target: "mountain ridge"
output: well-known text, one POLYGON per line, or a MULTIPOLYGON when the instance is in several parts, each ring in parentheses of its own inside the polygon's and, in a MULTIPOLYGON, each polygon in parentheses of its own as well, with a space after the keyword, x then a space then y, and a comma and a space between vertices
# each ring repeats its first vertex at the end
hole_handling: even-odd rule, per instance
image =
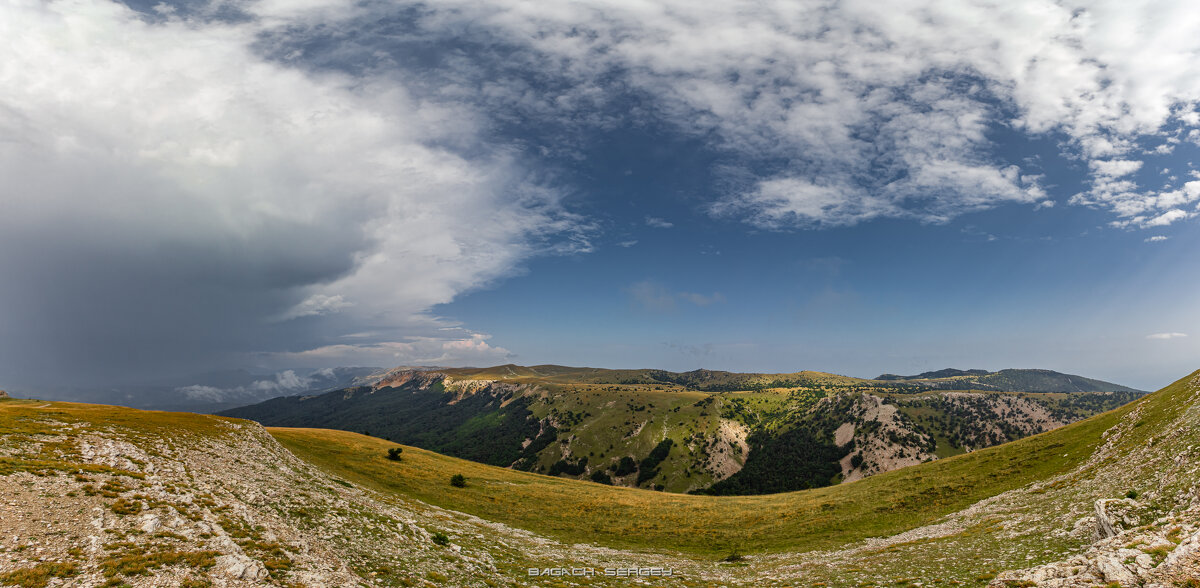
POLYGON ((487 368, 452 368, 436 370, 392 369, 372 384, 322 394, 275 398, 256 405, 223 411, 223 415, 255 420, 269 426, 334 428, 364 433, 487 464, 613 484, 682 492, 755 494, 836 484, 1009 441, 1058 427, 1135 399, 1137 392, 1022 393, 997 391, 937 390, 926 384, 874 381, 809 371, 786 374, 744 374, 707 370, 677 373, 660 370, 611 370, 547 365, 526 367, 509 364, 487 368))
POLYGON ((984 390, 1046 392, 1143 392, 1137 389, 1091 378, 1044 369, 1029 368, 1021 369, 1010 368, 991 372, 979 369, 959 370, 952 367, 911 376, 903 376, 892 374, 883 374, 874 379, 880 381, 909 382, 937 389, 975 389, 984 390))
MULTIPOLYGON (((848 484, 789 493, 744 497, 689 496, 599 485, 478 464, 407 447, 398 462, 385 456, 396 444, 347 431, 263 428, 251 422, 219 417, 56 402, 0 400, 0 492, 11 497, 0 520, 0 536, 16 538, 0 550, 0 585, 127 584, 132 586, 271 585, 560 585, 563 578, 530 576, 529 568, 655 568, 674 572, 651 580, 661 586, 865 585, 1072 586, 1186 586, 1200 571, 1200 376, 1198 371, 1127 406, 1014 442, 886 473, 848 484), (466 474, 461 489, 448 484, 452 474, 466 474)), ((593 586, 627 586, 630 580, 599 574, 588 581, 593 586)))

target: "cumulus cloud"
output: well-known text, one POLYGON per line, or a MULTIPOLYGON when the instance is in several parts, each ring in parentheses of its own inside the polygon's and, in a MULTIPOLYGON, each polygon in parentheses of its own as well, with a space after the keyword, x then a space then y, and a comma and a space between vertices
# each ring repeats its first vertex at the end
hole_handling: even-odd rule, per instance
POLYGON ((1147 339, 1158 340, 1165 340, 1188 337, 1188 335, 1184 333, 1174 332, 1165 332, 1161 333, 1157 333, 1145 336, 1147 339))
POLYGON ((274 374, 268 378, 255 380, 247 384, 220 386, 197 384, 174 388, 177 394, 189 400, 211 402, 225 402, 236 401, 249 403, 275 397, 348 385, 350 382, 344 378, 339 378, 339 374, 332 368, 322 368, 303 375, 299 374, 294 370, 285 370, 274 374))
POLYGON ((207 385, 193 385, 178 387, 175 391, 190 400, 200 400, 214 402, 225 401, 237 398, 268 398, 308 389, 315 379, 311 377, 297 375, 294 370, 286 370, 275 374, 271 379, 257 380, 248 385, 228 387, 219 387, 207 385))
POLYGON ((490 345, 487 341, 488 335, 472 332, 466 336, 453 338, 413 336, 406 337, 404 341, 384 341, 375 343, 327 345, 303 351, 270 353, 266 359, 274 363, 301 365, 305 364, 344 365, 350 362, 373 362, 379 365, 423 365, 427 366, 448 365, 470 365, 483 366, 504 363, 516 356, 506 348, 490 345))
MULTIPOLYGON (((0 175, 5 181, 0 220, 0 367, 10 373, 59 371, 63 364, 117 373, 229 361, 228 354, 273 353, 270 357, 350 357, 350 353, 420 359, 499 356, 502 352, 471 335, 447 337, 430 309, 514 274, 532 254, 590 252, 590 222, 569 213, 529 152, 565 161, 582 156, 574 128, 608 131, 623 123, 663 125, 705 144, 719 156, 723 193, 703 208, 713 215, 774 229, 845 226, 887 216, 936 223, 1005 203, 1051 206, 1037 174, 1003 158, 994 136, 1007 133, 1060 142, 1064 157, 1086 162, 1087 186, 1065 203, 1107 210, 1117 228, 1163 227, 1195 217, 1200 182, 1146 187, 1146 162, 1160 146, 1200 144, 1200 12, 1183 0, 826 2, 821 0, 703 3, 684 0, 469 1, 349 3, 331 0, 175 3, 145 14, 106 0, 10 0, 0 10, 0 175), (382 333, 350 346, 329 344, 338 333, 382 333), (515 127, 546 141, 526 152, 515 127)), ((643 292, 651 307, 708 300, 643 292)))
POLYGON ((334 295, 314 294, 284 313, 280 318, 284 320, 308 316, 318 316, 337 312, 354 305, 346 301, 342 295, 334 295))
POLYGON ((1155 235, 1144 239, 1144 242, 1150 243, 1155 242, 1160 242, 1165 241, 1169 239, 1169 237, 1160 235, 1155 235))
POLYGON ((1003 127, 1033 137, 1060 137, 1064 156, 1088 161, 1092 176, 1087 192, 1071 202, 1111 210, 1125 226, 1156 226, 1184 218, 1134 178, 1145 156, 1161 144, 1175 125, 1194 138, 1200 92, 1200 13, 1183 0, 1045 2, 1040 0, 942 2, 931 0, 892 2, 725 2, 594 0, 558 3, 551 11, 535 0, 446 1, 424 6, 421 34, 450 36, 468 28, 504 47, 503 62, 537 71, 550 90, 539 97, 526 76, 504 76, 476 84, 488 90, 477 95, 535 115, 609 125, 617 114, 598 108, 635 95, 641 111, 705 139, 729 156, 730 168, 747 170, 709 210, 771 228, 848 225, 887 215, 937 222, 1007 202, 1045 203, 1038 181, 1000 160, 990 131, 1003 127))
POLYGON ((543 185, 502 145, 487 142, 484 121, 472 106, 417 97, 398 77, 302 68, 263 56, 260 44, 271 31, 300 19, 330 18, 316 2, 302 9, 288 2, 229 5, 247 12, 230 22, 202 14, 140 14, 122 4, 100 0, 12 1, 0 6, 0 178, 6 183, 0 206, 0 301, 7 317, 0 325, 0 366, 8 373, 45 371, 67 365, 88 376, 195 366, 229 360, 228 354, 320 345, 332 330, 362 331, 361 325, 381 325, 437 334, 429 308, 512 273, 525 258, 540 252, 586 249, 581 220, 562 210, 556 191, 543 185), (319 331, 298 323, 303 316, 327 321, 319 331))

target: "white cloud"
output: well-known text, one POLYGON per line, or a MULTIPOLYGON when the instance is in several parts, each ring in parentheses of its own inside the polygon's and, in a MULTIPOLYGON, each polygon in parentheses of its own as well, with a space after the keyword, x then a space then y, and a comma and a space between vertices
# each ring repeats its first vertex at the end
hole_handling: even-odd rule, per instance
POLYGON ((1178 338, 1184 338, 1189 336, 1185 333, 1173 332, 1165 332, 1163 333, 1157 333, 1146 336, 1147 339, 1160 340, 1166 340, 1178 338))
MULTIPOLYGON (((176 392, 191 400, 201 400, 211 402, 231 401, 237 399, 255 401, 309 389, 314 382, 314 377, 297 375, 292 369, 276 373, 271 379, 257 380, 247 385, 227 387, 217 387, 205 385, 192 385, 175 388, 176 392)), ((332 370, 324 370, 313 373, 313 375, 325 374, 326 378, 332 378, 333 374, 332 370)))
POLYGON ((1144 239, 1144 242, 1150 243, 1153 242, 1161 242, 1170 239, 1166 236, 1156 235, 1144 239))
POLYGON ((218 402, 227 399, 229 395, 228 391, 224 389, 210 386, 198 385, 193 385, 177 388, 176 392, 183 394, 188 400, 200 400, 212 402, 218 402))
POLYGON ((338 312, 353 305, 352 303, 345 301, 342 295, 334 295, 314 294, 289 310, 282 316, 283 320, 309 316, 318 316, 338 312))
MULTIPOLYGON (((279 318, 337 315, 343 321, 386 326, 430 324, 429 308, 513 273, 522 261, 537 252, 588 250, 581 220, 561 210, 558 193, 539 184, 510 153, 481 139, 486 122, 471 106, 414 97, 398 77, 355 77, 328 71, 309 73, 260 57, 255 46, 270 27, 286 27, 292 18, 342 18, 355 10, 288 3, 247 4, 256 17, 232 22, 173 16, 150 20, 118 3, 99 0, 15 0, 0 10, 0 167, 6 187, 0 217, 0 264, 5 276, 28 275, 29 291, 68 291, 33 279, 23 244, 35 235, 70 233, 39 260, 47 276, 70 276, 84 255, 137 266, 144 291, 171 290, 168 280, 195 285, 198 300, 219 300, 229 305, 210 312, 208 328, 279 318), (208 279, 209 275, 229 276, 226 282, 208 279)), ((156 297, 157 315, 138 304, 104 310, 124 325, 168 329, 182 341, 197 329, 174 328, 166 318, 193 315, 214 304, 183 297, 169 309, 173 295, 156 297)), ((0 291, 0 303, 14 312, 44 318, 52 315, 32 293, 0 291)), ((76 295, 86 301, 94 285, 76 295)))
POLYGON ((1095 175, 1103 177, 1112 178, 1124 176, 1138 171, 1143 165, 1143 161, 1131 160, 1094 160, 1089 163, 1095 175))
POLYGON ((1071 203, 1107 208, 1126 221, 1142 213, 1128 210, 1149 196, 1135 181, 1118 181, 1141 167, 1139 139, 1164 135, 1167 124, 1198 125, 1195 107, 1200 94, 1200 13, 1186 0, 1014 2, 907 0, 900 2, 741 1, 725 2, 594 0, 557 3, 551 8, 536 0, 446 1, 432 5, 429 28, 458 31, 464 23, 530 52, 515 57, 569 80, 571 89, 547 98, 541 108, 555 112, 548 104, 602 104, 610 77, 657 98, 655 114, 701 137, 715 137, 715 146, 745 162, 751 176, 711 210, 716 214, 733 214, 767 227, 844 225, 882 216, 910 217, 935 222, 1005 202, 1042 203, 1044 192, 997 162, 989 130, 1001 125, 1036 137, 1062 132, 1065 156, 1090 161, 1095 186, 1071 203), (770 161, 776 170, 762 174, 757 161, 770 161))
POLYGON ((645 216, 645 224, 650 227, 657 228, 670 228, 674 227, 674 224, 661 218, 650 216, 645 216))
POLYGON ((298 352, 283 352, 264 355, 265 360, 278 364, 345 365, 354 362, 363 362, 386 366, 407 365, 469 365, 484 366, 504 363, 515 356, 506 348, 489 345, 487 334, 471 333, 465 337, 408 337, 403 341, 390 341, 362 344, 343 344, 329 345, 298 352))

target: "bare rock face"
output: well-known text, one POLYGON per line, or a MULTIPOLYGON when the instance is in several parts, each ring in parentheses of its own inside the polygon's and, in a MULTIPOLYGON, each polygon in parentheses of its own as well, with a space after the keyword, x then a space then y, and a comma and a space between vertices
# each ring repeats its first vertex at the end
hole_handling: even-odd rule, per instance
POLYGON ((1169 566, 1173 566, 1181 564, 1188 561, 1197 559, 1197 553, 1200 553, 1200 531, 1192 534, 1182 541, 1177 548, 1168 555, 1164 563, 1169 566))
POLYGON ((1140 583, 1137 576, 1127 567, 1122 563, 1121 554, 1102 554, 1096 557, 1095 561, 1096 567, 1104 581, 1109 582, 1116 582, 1124 586, 1132 586, 1140 583))
POLYGON ((251 581, 264 579, 268 576, 268 572, 262 562, 244 555, 230 554, 217 557, 213 572, 216 574, 225 576, 234 579, 251 581))
POLYGON ((1120 499, 1100 499, 1095 502, 1096 534, 1099 539, 1104 539, 1116 536, 1120 531, 1141 525, 1146 517, 1146 508, 1134 500, 1129 498, 1120 499))
POLYGON ((142 515, 140 529, 142 532, 151 534, 159 530, 162 525, 160 516, 153 513, 142 515))

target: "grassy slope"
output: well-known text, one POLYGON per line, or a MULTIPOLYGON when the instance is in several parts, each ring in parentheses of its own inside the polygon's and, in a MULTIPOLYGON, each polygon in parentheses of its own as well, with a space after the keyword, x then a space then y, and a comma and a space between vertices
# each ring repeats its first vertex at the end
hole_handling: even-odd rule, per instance
MULTIPOLYGON (((503 365, 485 368, 455 368, 439 370, 454 380, 498 380, 510 384, 529 384, 526 394, 532 416, 557 425, 557 440, 537 453, 531 470, 549 474, 560 460, 579 468, 586 458, 586 471, 581 475, 561 474, 579 479, 604 479, 624 456, 639 461, 664 439, 675 441, 669 456, 658 468, 659 473, 640 485, 645 488, 661 487, 667 491, 681 493, 708 488, 718 479, 713 472, 739 469, 747 457, 727 435, 719 435, 723 419, 734 419, 752 431, 761 428, 773 431, 795 424, 796 418, 823 396, 839 392, 867 392, 904 399, 924 396, 904 383, 873 381, 810 371, 782 374, 748 374, 702 370, 680 374, 646 369, 615 370, 548 365, 532 366, 503 365)), ((509 459, 480 459, 468 452, 455 450, 450 442, 430 443, 421 436, 434 436, 444 440, 471 433, 487 436, 492 430, 475 430, 488 425, 493 414, 481 414, 457 428, 438 427, 409 415, 401 407, 381 408, 364 398, 362 407, 351 407, 337 394, 338 409, 315 406, 319 402, 280 398, 265 404, 226 413, 234 417, 259 419, 266 425, 293 427, 325 427, 367 432, 440 452, 503 466, 514 460, 522 436, 494 435, 494 441, 511 449, 495 452, 509 459), (403 428, 420 430, 421 434, 402 434, 381 421, 406 424, 403 428), (306 418, 283 418, 290 412, 269 403, 290 403, 294 417, 316 410, 306 418)), ((938 443, 936 453, 940 458, 962 453, 963 449, 951 446, 946 434, 939 434, 935 413, 926 419, 938 443)), ((612 480, 618 485, 634 485, 638 474, 612 480)), ((447 412, 464 413, 468 408, 461 406, 447 412)), ((471 440, 458 445, 475 447, 471 440)))
MULTIPOLYGON (((854 553, 853 560, 823 566, 816 555, 751 560, 753 568, 778 562, 805 566, 805 580, 827 579, 838 585, 880 579, 956 579, 979 585, 991 577, 987 570, 1009 569, 1065 558, 1091 539, 1063 536, 1059 533, 1090 512, 1092 501, 1139 489, 1147 503, 1166 512, 1200 480, 1195 464, 1200 463, 1200 388, 1190 384, 1196 374, 1121 409, 1054 431, 995 448, 885 474, 855 483, 810 491, 759 497, 681 496, 605 486, 490 467, 407 448, 403 463, 382 459, 387 441, 339 431, 282 428, 271 432, 293 452, 335 476, 402 498, 408 497, 549 535, 570 542, 593 542, 611 546, 683 552, 703 557, 723 556, 736 549, 746 552, 797 552, 842 546, 863 538, 883 536, 933 522, 984 497, 1024 486, 973 516, 982 523, 941 537, 906 541, 854 553), (468 487, 454 490, 445 481, 455 472, 468 476, 468 487)), ((132 438, 186 445, 227 433, 226 419, 199 415, 139 411, 117 407, 26 401, 0 401, 0 435, 38 438, 43 456, 0 456, 0 475, 17 471, 48 472, 111 467, 76 464, 58 455, 72 436, 89 431, 120 429, 132 438), (65 435, 61 441, 45 435, 65 435)))
POLYGON ((302 429, 271 429, 271 433, 295 454, 340 477, 438 505, 548 535, 567 542, 593 542, 614 547, 679 551, 701 556, 723 556, 735 550, 746 552, 801 551, 832 548, 869 537, 889 535, 932 522, 982 499, 1077 467, 1101 443, 1101 434, 1131 409, 1132 405, 1060 429, 1001 446, 872 477, 859 482, 808 491, 754 497, 718 497, 675 495, 613 487, 496 468, 406 447, 402 463, 380 459, 391 442, 341 431, 302 429), (445 482, 454 472, 464 474, 470 482, 466 489, 452 490, 445 482))

